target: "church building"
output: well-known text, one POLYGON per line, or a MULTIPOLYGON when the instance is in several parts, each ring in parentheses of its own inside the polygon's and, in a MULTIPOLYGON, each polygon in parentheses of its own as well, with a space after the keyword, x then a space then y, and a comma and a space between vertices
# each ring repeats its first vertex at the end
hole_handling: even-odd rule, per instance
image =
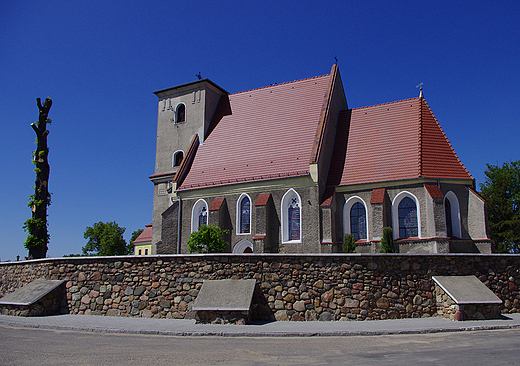
POLYGON ((423 96, 367 107, 349 109, 337 64, 333 65, 330 74, 232 94, 206 79, 155 92, 159 100, 155 173, 149 177, 154 185, 153 221, 151 243, 152 254, 188 253, 188 236, 202 224, 215 225, 227 231, 224 238, 230 244, 228 251, 234 253, 332 253, 341 251, 344 234, 351 233, 356 240, 356 252, 378 253, 384 227, 392 227, 396 251, 403 253, 491 253, 494 246, 488 235, 485 202, 475 190, 475 181, 459 159, 423 96))

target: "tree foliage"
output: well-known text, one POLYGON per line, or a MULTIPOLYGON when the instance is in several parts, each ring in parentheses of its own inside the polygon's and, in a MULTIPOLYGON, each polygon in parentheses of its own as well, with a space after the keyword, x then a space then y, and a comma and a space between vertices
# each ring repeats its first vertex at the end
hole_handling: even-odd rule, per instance
POLYGON ((88 240, 87 244, 82 248, 83 255, 115 256, 113 255, 125 255, 133 253, 129 249, 126 242, 123 237, 123 235, 126 229, 120 226, 114 221, 105 223, 101 222, 96 223, 91 227, 87 227, 83 237, 88 240))
POLYGON ((395 253, 395 247, 393 241, 392 228, 390 227, 384 227, 383 230, 383 235, 381 241, 380 253, 395 253))
POLYGON ((520 160, 508 163, 504 163, 502 166, 487 164, 487 170, 485 171, 486 181, 480 184, 480 193, 487 203, 488 220, 491 239, 495 241, 496 247, 496 251, 500 253, 520 253, 520 160))
POLYGON ((47 137, 49 133, 46 126, 52 122, 47 117, 53 102, 50 98, 46 98, 42 106, 41 99, 37 98, 37 105, 39 109, 39 120, 30 125, 36 134, 36 143, 37 147, 33 154, 33 158, 32 162, 36 166, 34 170, 36 177, 34 189, 35 193, 30 196, 28 205, 31 209, 32 213, 32 217, 24 222, 23 229, 28 233, 24 245, 29 251, 29 258, 45 258, 48 248, 49 237, 47 223, 47 208, 50 204, 50 194, 48 190, 48 182, 50 171, 50 167, 48 161, 48 156, 47 137))
POLYGON ((355 253, 356 251, 355 243, 355 239, 353 235, 351 234, 345 234, 344 236, 343 245, 342 247, 343 253, 355 253))
POLYGON ((139 236, 144 230, 145 229, 139 229, 135 231, 134 231, 128 244, 127 245, 128 254, 133 254, 134 252, 134 245, 133 243, 139 236))
POLYGON ((135 231, 132 234, 130 241, 130 243, 134 243, 132 242, 135 241, 144 230, 145 229, 139 229, 135 231))
POLYGON ((223 235, 229 231, 221 229, 215 225, 201 225, 198 230, 190 234, 188 241, 188 248, 190 253, 222 253, 226 250, 229 245, 229 243, 222 239, 223 235))

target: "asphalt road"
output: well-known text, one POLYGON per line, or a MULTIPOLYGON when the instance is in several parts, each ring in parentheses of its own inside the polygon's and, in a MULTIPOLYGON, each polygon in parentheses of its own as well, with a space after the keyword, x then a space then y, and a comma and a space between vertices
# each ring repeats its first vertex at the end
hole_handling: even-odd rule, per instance
POLYGON ((264 337, 260 338, 246 337, 188 337, 118 334, 20 328, 0 325, 0 365, 127 365, 294 365, 340 365, 345 364, 378 365, 392 365, 412 363, 423 365, 520 365, 520 329, 404 335, 332 337, 264 337))

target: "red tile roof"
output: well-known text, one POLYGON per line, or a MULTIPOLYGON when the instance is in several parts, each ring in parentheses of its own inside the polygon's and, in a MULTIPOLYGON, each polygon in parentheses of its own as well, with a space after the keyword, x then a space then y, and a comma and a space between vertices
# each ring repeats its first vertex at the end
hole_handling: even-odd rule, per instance
POLYGON ((263 206, 267 205, 269 199, 271 195, 270 193, 261 193, 257 198, 254 205, 257 206, 263 206))
POLYGON ((209 208, 209 211, 216 211, 220 210, 221 207, 225 200, 225 198, 223 197, 216 197, 218 198, 214 198, 209 208))
POLYGON ((323 103, 329 84, 330 75, 322 76, 229 95, 229 99, 231 114, 223 115, 207 138, 198 148, 190 170, 181 184, 176 189, 180 191, 197 188, 286 177, 308 175, 312 151, 323 103))
POLYGON ((327 185, 346 185, 418 178, 423 177, 461 179, 473 180, 473 178, 459 160, 449 141, 431 111, 424 98, 415 98, 390 103, 354 109, 342 112, 338 121, 338 131, 327 185))
POLYGON ((372 191, 370 203, 373 204, 377 204, 384 203, 384 199, 386 190, 385 188, 377 188, 379 189, 375 189, 372 191))
POLYGON ((324 207, 328 207, 331 206, 335 191, 335 188, 333 187, 327 187, 324 192, 320 206, 324 207))
POLYGON ((148 224, 140 235, 131 243, 134 244, 138 244, 142 243, 151 242, 152 238, 152 224, 148 224))
POLYGON ((432 199, 433 198, 444 198, 444 195, 440 189, 437 184, 424 184, 424 186, 428 192, 432 199))

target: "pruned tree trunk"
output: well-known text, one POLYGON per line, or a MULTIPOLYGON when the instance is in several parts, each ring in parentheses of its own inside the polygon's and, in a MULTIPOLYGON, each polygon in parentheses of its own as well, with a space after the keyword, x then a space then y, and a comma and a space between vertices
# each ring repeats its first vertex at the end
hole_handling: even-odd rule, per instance
POLYGON ((48 182, 50 171, 50 167, 48 161, 48 156, 47 137, 49 133, 47 129, 47 123, 51 122, 48 118, 48 114, 52 104, 52 100, 47 97, 42 106, 40 98, 36 98, 39 111, 39 117, 38 122, 30 124, 37 136, 37 148, 35 152, 34 159, 36 177, 34 198, 32 201, 32 219, 26 226, 26 230, 30 233, 26 241, 26 246, 29 250, 29 258, 45 258, 48 248, 47 246, 49 238, 47 226, 47 208, 50 203, 50 195, 48 189, 48 182))

